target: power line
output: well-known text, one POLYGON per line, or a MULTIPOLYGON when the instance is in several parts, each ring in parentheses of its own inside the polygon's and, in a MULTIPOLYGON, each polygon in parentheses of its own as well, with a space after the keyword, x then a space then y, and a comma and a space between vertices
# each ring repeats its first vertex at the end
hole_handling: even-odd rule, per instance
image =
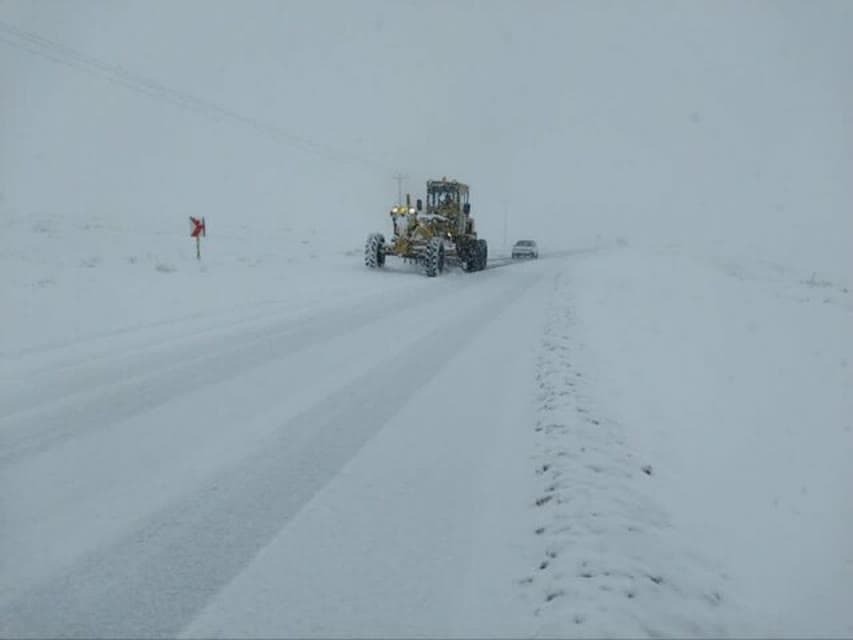
POLYGON ((378 162, 362 154, 345 151, 288 131, 280 127, 240 113, 222 105, 161 84, 151 79, 132 72, 119 65, 109 63, 83 53, 33 32, 25 31, 0 19, 0 42, 80 71, 105 78, 112 84, 116 84, 154 99, 170 103, 175 106, 220 121, 227 120, 251 129, 276 141, 321 155, 335 162, 359 165, 390 173, 389 169, 378 162))

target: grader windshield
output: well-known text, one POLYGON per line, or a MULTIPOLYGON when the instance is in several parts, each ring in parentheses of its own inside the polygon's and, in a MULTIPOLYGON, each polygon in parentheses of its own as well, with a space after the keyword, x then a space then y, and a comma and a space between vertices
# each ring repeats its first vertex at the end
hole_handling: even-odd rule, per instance
POLYGON ((441 209, 451 208, 455 210, 461 210, 469 201, 469 192, 467 186, 458 182, 438 181, 432 181, 428 183, 427 194, 427 211, 431 212, 441 209))

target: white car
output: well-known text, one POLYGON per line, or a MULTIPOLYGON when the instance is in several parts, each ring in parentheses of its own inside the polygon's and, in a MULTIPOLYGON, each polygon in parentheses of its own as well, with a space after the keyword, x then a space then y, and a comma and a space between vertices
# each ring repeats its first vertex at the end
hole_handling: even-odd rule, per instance
POLYGON ((538 247, 535 241, 531 240, 519 240, 512 248, 512 259, 533 258, 538 258, 539 254, 538 247))

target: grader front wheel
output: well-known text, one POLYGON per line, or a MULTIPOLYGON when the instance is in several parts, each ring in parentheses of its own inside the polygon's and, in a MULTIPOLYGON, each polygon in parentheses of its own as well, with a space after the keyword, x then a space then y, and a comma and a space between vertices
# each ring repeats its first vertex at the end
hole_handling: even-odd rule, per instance
POLYGON ((365 245, 364 257, 366 266, 373 269, 383 267, 385 263, 385 246, 384 235, 377 233, 373 233, 368 236, 365 245))
POLYGON ((425 272, 428 277, 435 277, 443 272, 445 263, 445 251, 443 241, 439 238, 432 238, 428 243, 424 257, 424 266, 425 272))

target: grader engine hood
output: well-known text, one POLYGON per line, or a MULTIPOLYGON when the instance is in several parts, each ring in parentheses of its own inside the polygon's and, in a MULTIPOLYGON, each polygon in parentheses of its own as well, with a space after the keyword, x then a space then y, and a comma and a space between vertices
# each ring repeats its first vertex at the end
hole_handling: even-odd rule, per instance
POLYGON ((392 208, 390 213, 392 218, 395 236, 399 238, 404 238, 410 234, 416 222, 415 217, 416 212, 414 208, 400 206, 392 208))

